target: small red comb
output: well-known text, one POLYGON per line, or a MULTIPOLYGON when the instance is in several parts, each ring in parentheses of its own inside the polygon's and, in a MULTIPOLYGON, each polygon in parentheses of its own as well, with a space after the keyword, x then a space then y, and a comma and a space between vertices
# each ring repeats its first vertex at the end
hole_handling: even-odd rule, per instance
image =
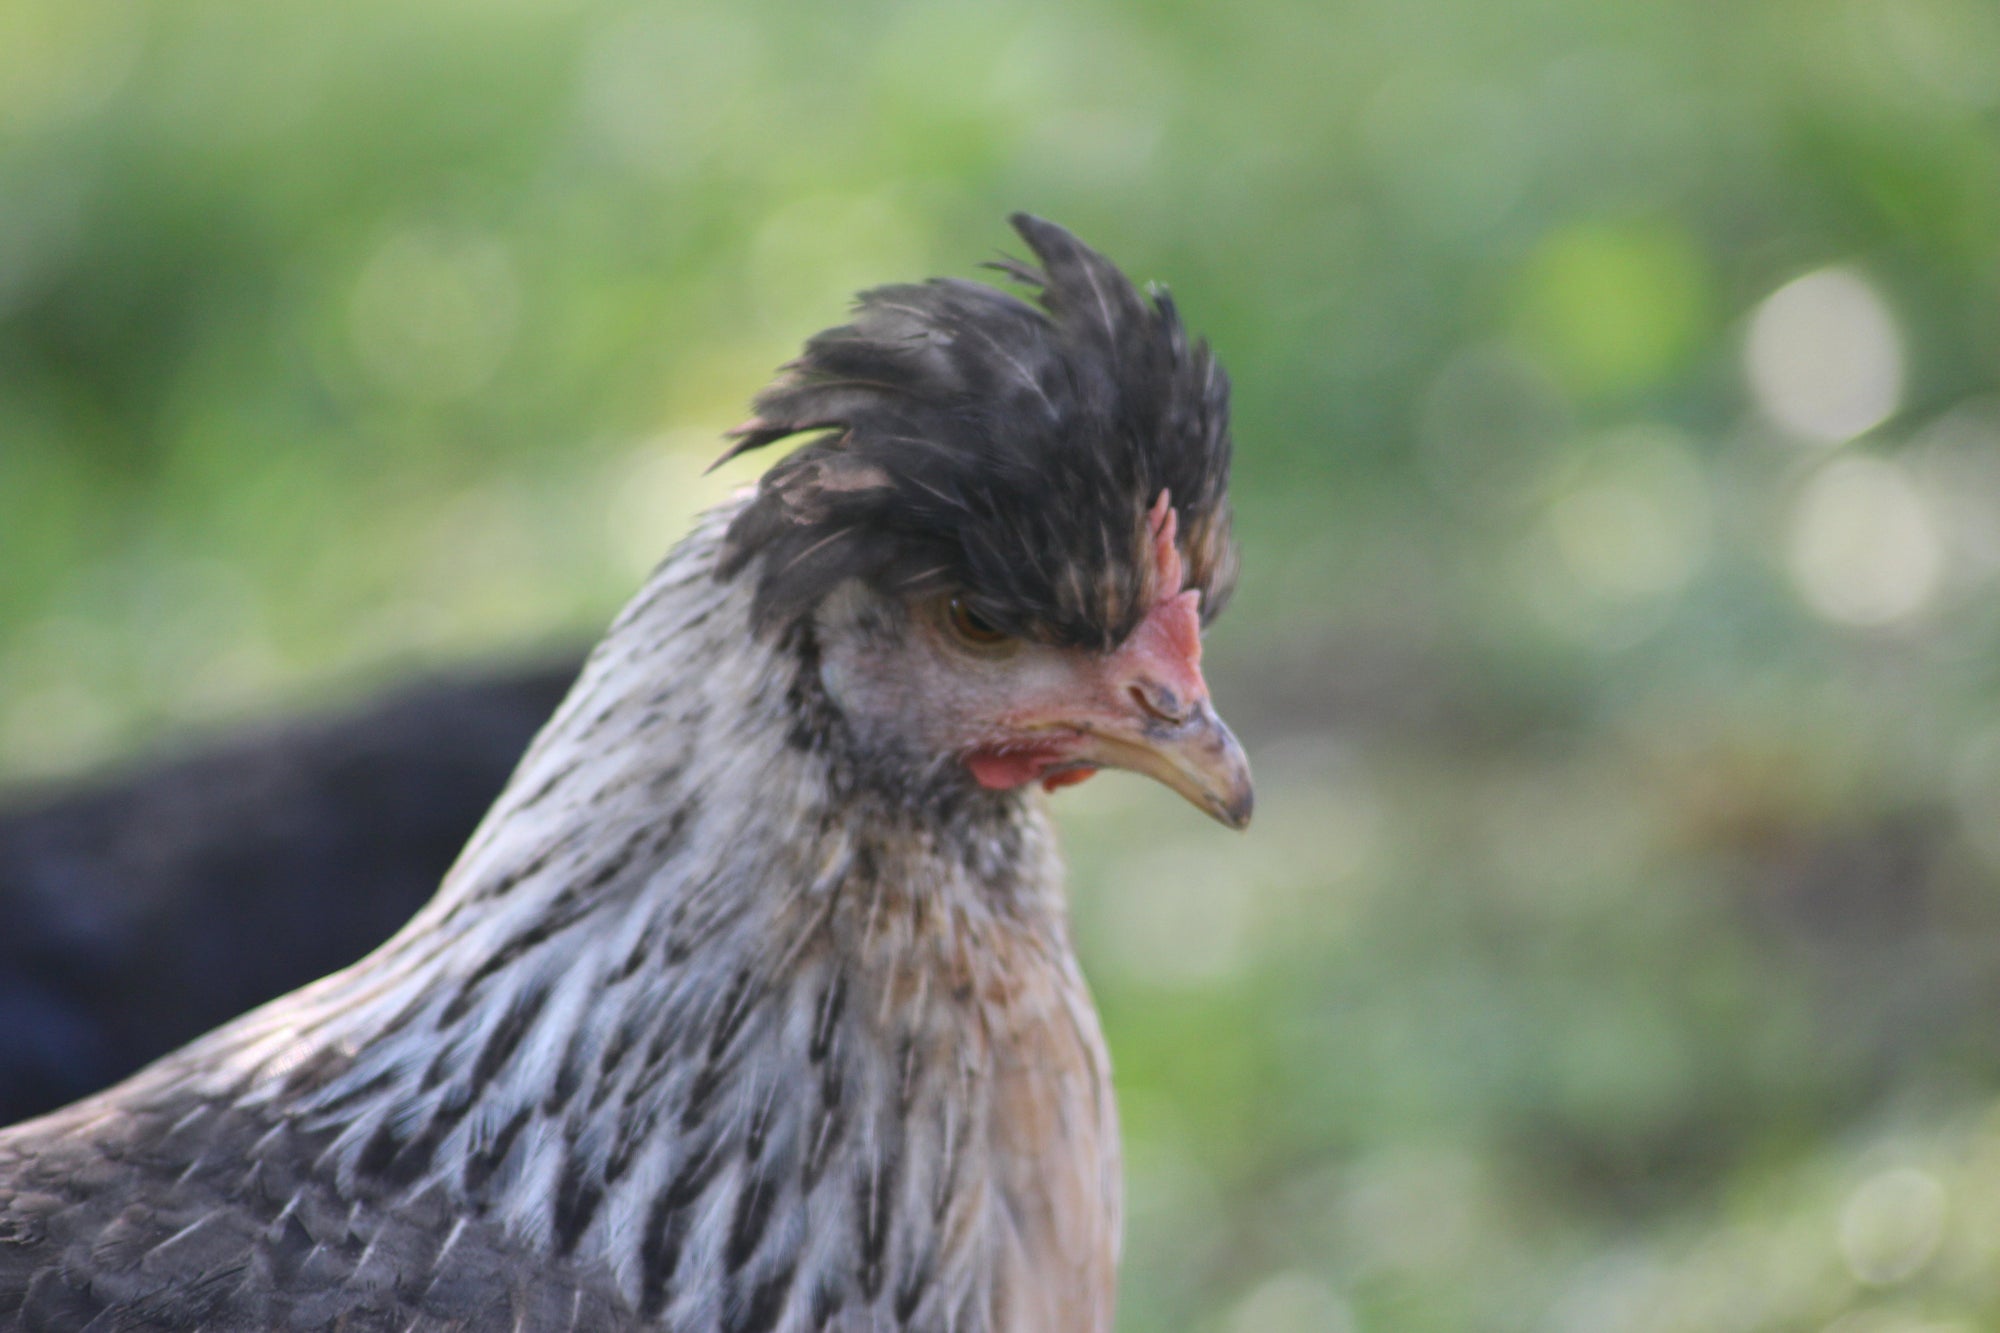
POLYGON ((1172 505, 1170 491, 1162 489, 1149 511, 1147 521, 1152 537, 1152 577, 1155 602, 1177 595, 1183 588, 1184 573, 1176 542, 1177 532, 1177 515, 1172 505))

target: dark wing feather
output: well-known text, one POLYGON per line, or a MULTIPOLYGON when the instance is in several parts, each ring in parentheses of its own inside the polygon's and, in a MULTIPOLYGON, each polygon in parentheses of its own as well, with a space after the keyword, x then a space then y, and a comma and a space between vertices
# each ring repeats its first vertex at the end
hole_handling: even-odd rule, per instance
POLYGON ((236 1110, 179 1098, 136 1109, 99 1099, 0 1135, 0 1330, 41 1333, 113 1330, 201 1330, 206 1333, 273 1330, 623 1330, 641 1325, 601 1273, 523 1255, 491 1222, 455 1216, 439 1198, 344 1197, 310 1172, 323 1143, 297 1129, 236 1110))
POLYGON ((387 937, 426 900, 575 674, 574 663, 505 676, 444 680, 402 688, 351 711, 247 730, 180 756, 72 787, 0 793, 0 1126, 42 1114, 110 1085, 235 1015, 351 962, 387 937))

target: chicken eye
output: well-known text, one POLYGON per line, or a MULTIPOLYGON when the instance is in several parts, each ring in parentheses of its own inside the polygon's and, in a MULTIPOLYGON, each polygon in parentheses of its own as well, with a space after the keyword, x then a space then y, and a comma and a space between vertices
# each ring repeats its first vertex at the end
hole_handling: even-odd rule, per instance
POLYGON ((954 596, 946 604, 946 620, 953 633, 966 644, 980 649, 991 649, 1008 642, 1011 636, 991 623, 970 607, 964 598, 954 596))

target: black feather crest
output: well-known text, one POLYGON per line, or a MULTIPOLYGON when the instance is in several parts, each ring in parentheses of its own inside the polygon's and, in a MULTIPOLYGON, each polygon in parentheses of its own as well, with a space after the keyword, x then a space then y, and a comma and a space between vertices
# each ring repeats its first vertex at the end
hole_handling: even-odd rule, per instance
POLYGON ((1203 341, 1190 341, 1164 291, 1145 298, 1111 262, 1054 224, 1020 213, 1010 219, 1041 265, 1009 260, 992 265, 1037 290, 1040 308, 984 284, 948 278, 872 289, 858 297, 853 322, 818 334, 760 397, 724 460, 800 432, 828 431, 775 464, 729 530, 720 573, 729 578, 757 557, 756 617, 765 628, 793 621, 849 577, 893 594, 959 593, 996 627, 1045 641, 1108 648, 1123 640, 1164 589, 1159 589, 1147 514, 1162 489, 1172 493, 1185 586, 1201 590, 1204 620, 1218 614, 1233 584, 1235 561, 1228 505, 1228 382, 1203 341))

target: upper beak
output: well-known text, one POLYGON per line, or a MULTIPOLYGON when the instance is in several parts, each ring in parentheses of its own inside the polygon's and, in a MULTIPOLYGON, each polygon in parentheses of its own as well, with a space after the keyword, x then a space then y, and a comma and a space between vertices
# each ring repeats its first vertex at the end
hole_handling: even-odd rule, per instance
MULTIPOLYGON (((1155 778, 1222 823, 1238 831, 1248 826, 1255 801, 1249 764, 1240 744, 1214 711, 1200 668, 1201 648, 1198 591, 1181 588, 1181 567, 1174 543, 1175 515, 1163 490, 1152 514, 1159 585, 1180 590, 1158 600, 1120 646, 1091 666, 1087 680, 1038 724, 1027 722, 1026 729, 1053 728, 1081 737, 1081 744, 1063 746, 1063 768, 1072 772, 1094 766, 1119 767, 1155 778)), ((1007 785, 1008 773, 987 785, 1007 785)))
POLYGON ((1161 782, 1222 823, 1239 831, 1249 824, 1254 805, 1254 789, 1248 761, 1240 745, 1204 696, 1198 699, 1182 720, 1174 721, 1145 710, 1132 719, 1102 720, 1081 724, 1089 740, 1077 757, 1087 762, 1142 773, 1161 782))

